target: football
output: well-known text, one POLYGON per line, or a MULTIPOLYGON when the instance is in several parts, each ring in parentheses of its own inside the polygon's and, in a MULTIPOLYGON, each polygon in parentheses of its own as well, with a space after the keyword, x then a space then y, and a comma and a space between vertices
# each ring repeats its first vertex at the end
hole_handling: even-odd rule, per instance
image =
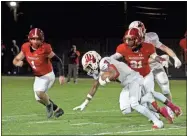
POLYGON ((110 73, 108 72, 104 72, 101 76, 101 78, 103 81, 108 77, 110 77, 110 73))

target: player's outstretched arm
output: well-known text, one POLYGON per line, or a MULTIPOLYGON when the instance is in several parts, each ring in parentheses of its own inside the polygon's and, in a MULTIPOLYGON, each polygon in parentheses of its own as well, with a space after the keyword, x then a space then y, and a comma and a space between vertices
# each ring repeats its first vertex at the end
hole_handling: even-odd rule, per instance
POLYGON ((64 66, 62 61, 60 57, 58 57, 52 50, 51 52, 48 56, 48 58, 49 58, 53 61, 58 61, 60 65, 58 68, 59 76, 59 82, 60 84, 64 84, 65 80, 64 73, 64 66))
POLYGON ((24 53, 22 51, 13 59, 13 63, 15 66, 22 67, 23 65, 23 61, 22 61, 25 57, 24 53))
POLYGON ((95 80, 93 85, 91 89, 87 95, 87 96, 84 102, 80 105, 72 109, 75 110, 80 110, 80 111, 84 110, 86 106, 87 106, 90 101, 94 96, 99 86, 99 81, 97 80, 95 80))
POLYGON ((171 61, 167 60, 168 59, 160 56, 159 56, 155 53, 153 53, 150 57, 150 59, 152 59, 160 63, 165 67, 168 68, 168 63, 171 61))
POLYGON ((116 60, 117 60, 123 57, 120 53, 116 52, 116 53, 110 56, 112 58, 116 60))
POLYGON ((174 59, 175 67, 175 68, 179 68, 182 64, 181 62, 176 55, 173 50, 166 46, 167 45, 162 44, 159 48, 161 50, 165 52, 171 57, 174 59))

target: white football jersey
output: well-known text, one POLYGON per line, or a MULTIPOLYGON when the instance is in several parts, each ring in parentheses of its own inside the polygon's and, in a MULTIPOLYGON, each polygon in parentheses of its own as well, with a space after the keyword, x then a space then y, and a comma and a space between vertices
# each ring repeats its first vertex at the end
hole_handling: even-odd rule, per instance
POLYGON ((156 48, 161 48, 159 47, 163 44, 159 41, 159 38, 157 34, 153 32, 149 32, 145 34, 145 42, 153 44, 156 48))
MULTIPOLYGON (((149 32, 145 34, 145 42, 150 43, 154 45, 154 47, 159 48, 161 48, 159 47, 163 44, 159 41, 159 39, 158 35, 154 32, 149 32)), ((154 61, 155 62, 150 63, 150 66, 152 70, 155 69, 159 69, 164 67, 158 62, 154 61)))
POLYGON ((109 65, 114 65, 117 70, 119 73, 118 80, 120 81, 122 85, 126 85, 126 84, 131 82, 139 77, 141 77, 141 75, 137 72, 131 69, 128 65, 123 62, 120 62, 110 57, 106 57, 102 58, 99 64, 99 68, 101 72, 107 72, 108 70, 109 65))

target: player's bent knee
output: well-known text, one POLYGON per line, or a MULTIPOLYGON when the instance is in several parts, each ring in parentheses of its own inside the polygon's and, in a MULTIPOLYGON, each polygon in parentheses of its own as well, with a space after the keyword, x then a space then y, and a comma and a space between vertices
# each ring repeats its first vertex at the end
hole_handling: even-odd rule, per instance
POLYGON ((122 113, 123 114, 125 114, 123 115, 131 113, 132 111, 130 107, 122 110, 121 109, 122 113))
POLYGON ((37 97, 40 99, 38 100, 43 99, 44 95, 45 92, 39 91, 37 91, 35 92, 37 96, 37 97))
POLYGON ((161 72, 156 75, 157 77, 157 82, 162 85, 168 84, 169 82, 168 78, 165 72, 161 72))
POLYGON ((132 104, 130 104, 133 109, 134 109, 135 106, 139 105, 138 99, 135 97, 131 97, 130 99, 130 103, 132 104))
POLYGON ((169 88, 167 87, 163 88, 165 87, 162 87, 162 93, 165 95, 170 95, 171 93, 169 88))
POLYGON ((139 104, 137 101, 136 103, 132 103, 131 106, 132 108, 136 110, 136 108, 139 104))

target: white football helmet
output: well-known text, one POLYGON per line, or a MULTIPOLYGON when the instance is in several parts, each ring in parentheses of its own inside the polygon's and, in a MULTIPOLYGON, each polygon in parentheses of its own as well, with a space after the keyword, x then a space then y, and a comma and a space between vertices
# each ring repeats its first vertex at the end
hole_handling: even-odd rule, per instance
POLYGON ((87 72, 88 75, 93 74, 98 74, 99 72, 99 63, 101 59, 101 56, 95 51, 89 51, 85 53, 82 58, 82 62, 83 70, 87 72))
POLYGON ((140 21, 134 21, 130 23, 129 28, 130 29, 135 28, 139 29, 139 32, 142 37, 144 37, 146 32, 146 30, 144 24, 140 21))

